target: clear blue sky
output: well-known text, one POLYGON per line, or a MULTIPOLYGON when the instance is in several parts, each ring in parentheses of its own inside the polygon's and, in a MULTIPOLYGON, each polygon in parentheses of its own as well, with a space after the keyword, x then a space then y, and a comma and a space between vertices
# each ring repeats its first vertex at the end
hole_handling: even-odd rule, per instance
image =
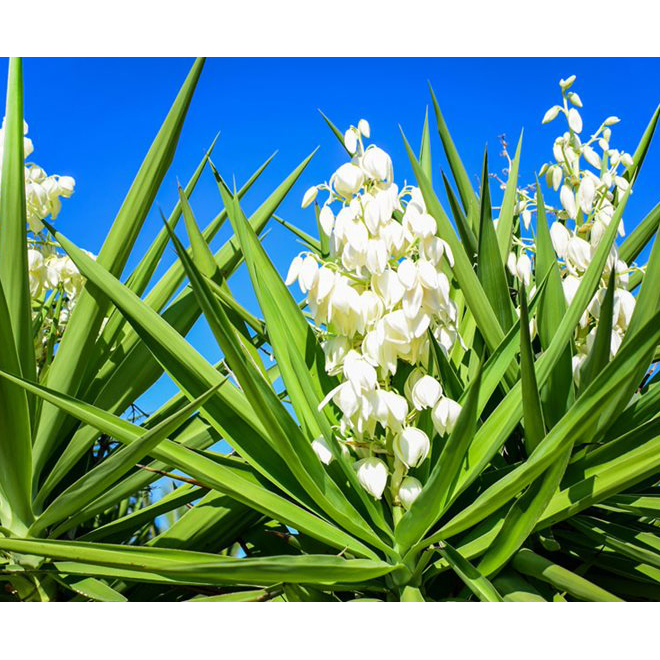
MULTIPOLYGON (((398 129, 400 123, 414 146, 418 146, 425 109, 430 100, 426 81, 431 81, 469 174, 478 176, 485 144, 490 146, 491 172, 502 169, 497 135, 505 133, 514 146, 522 127, 525 131, 520 182, 532 182, 534 174, 551 155, 552 143, 560 124, 540 125, 544 111, 559 100, 558 78, 577 74, 575 87, 584 104, 585 135, 611 114, 623 120, 613 128, 612 147, 632 151, 660 99, 660 59, 527 59, 220 59, 207 61, 183 131, 177 155, 157 199, 168 214, 176 199, 176 178, 186 181, 216 133, 221 132, 213 160, 225 176, 241 183, 274 151, 280 152, 245 201, 246 210, 251 212, 296 165, 317 146, 321 148, 278 213, 311 233, 317 232, 312 209, 300 210, 300 199, 308 186, 326 180, 346 156, 316 109, 320 108, 342 129, 364 117, 371 123, 373 140, 392 155, 397 183, 414 180, 398 129)), ((193 59, 25 59, 25 112, 35 149, 32 158, 49 173, 70 174, 76 178, 76 193, 65 204, 56 225, 80 246, 97 253, 142 160, 193 59)), ((660 144, 655 139, 625 216, 628 231, 659 201, 660 144)), ((199 222, 205 225, 222 207, 210 173, 206 173, 191 200, 199 222)), ((274 222, 265 244, 282 273, 298 249, 293 236, 274 222)), ((219 352, 203 323, 196 324, 188 338, 209 360, 218 360, 219 352)), ((254 300, 246 273, 242 268, 232 280, 235 295, 254 310, 254 300)), ((174 392, 174 385, 163 379, 141 402, 150 410, 174 392)), ((135 250, 145 249, 161 225, 157 209, 152 210, 135 250)), ((437 132, 431 131, 434 168, 446 167, 437 132)), ((213 242, 215 248, 229 236, 228 226, 213 242)), ((172 252, 168 249, 166 263, 172 262, 172 252)))

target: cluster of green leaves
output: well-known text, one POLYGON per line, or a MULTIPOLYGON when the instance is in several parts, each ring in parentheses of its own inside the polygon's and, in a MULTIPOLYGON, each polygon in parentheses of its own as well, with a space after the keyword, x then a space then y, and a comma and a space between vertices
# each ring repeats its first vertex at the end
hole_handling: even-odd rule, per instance
MULTIPOLYGON (((240 200, 269 162, 263 164, 238 192, 229 188, 211 161, 211 147, 185 188, 179 188, 179 201, 135 269, 126 276, 124 267, 171 161, 204 61, 194 64, 133 182, 96 261, 54 228, 49 230, 88 280, 49 367, 36 373, 26 259, 21 61, 10 63, 0 214, 0 576, 6 587, 0 599, 228 601, 482 600, 486 601, 603 600, 655 600, 660 588, 660 539, 656 533, 660 508, 660 383, 649 375, 660 339, 660 248, 655 241, 645 274, 631 283, 639 288, 635 313, 620 351, 610 361, 607 345, 612 317, 605 312, 581 388, 574 388, 570 361, 574 330, 597 288, 628 196, 624 197, 570 305, 566 305, 545 217, 540 213, 537 231, 536 293, 527 307, 525 291, 515 291, 503 265, 520 222, 514 211, 522 139, 516 153, 495 230, 487 177, 475 192, 433 95, 438 130, 458 193, 443 173, 451 218, 433 188, 429 125, 425 122, 419 159, 405 140, 415 174, 439 234, 453 250, 452 286, 467 350, 459 345, 447 356, 436 344, 427 367, 464 406, 450 437, 435 437, 421 495, 403 515, 367 495, 334 438, 335 411, 316 407, 335 382, 326 374, 319 339, 264 250, 259 235, 312 156, 305 159, 247 218, 240 200), (215 177, 224 209, 202 230, 188 200, 207 165, 215 177), (165 372, 181 391, 139 424, 125 418, 127 409, 165 372), (184 337, 203 313, 225 358, 211 365, 184 337), (264 318, 251 314, 232 296, 228 280, 244 259, 264 318), (157 501, 146 496, 151 483, 168 474, 179 484, 157 501), (323 466, 310 446, 319 435, 326 439, 336 459, 323 466), (179 257, 161 278, 153 280, 163 252, 171 241, 179 257), (208 245, 228 217, 233 237, 214 253, 208 245), (189 247, 174 232, 183 216, 189 247), (230 454, 213 450, 222 438, 234 449, 230 454), (535 314, 539 335, 532 341, 528 323, 535 314), (521 298, 521 319, 513 313, 512 296, 521 298), (272 367, 263 361, 264 345, 275 355, 272 367)), ((619 248, 622 259, 635 259, 655 235, 660 216, 654 208, 619 248)), ((638 147, 628 180, 636 178, 659 116, 656 112, 638 147)), ((321 243, 282 220, 316 251, 321 243)))

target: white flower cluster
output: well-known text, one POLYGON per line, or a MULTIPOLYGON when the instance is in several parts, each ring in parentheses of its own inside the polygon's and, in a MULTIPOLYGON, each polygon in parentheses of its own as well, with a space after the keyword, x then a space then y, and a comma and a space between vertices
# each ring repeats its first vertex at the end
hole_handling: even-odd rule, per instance
MULTIPOLYGON (((622 175, 626 168, 633 165, 632 155, 610 147, 611 126, 620 120, 615 116, 608 117, 588 140, 582 141, 583 122, 578 109, 583 104, 577 93, 570 91, 576 76, 560 81, 563 105, 555 105, 546 112, 542 123, 553 121, 560 113, 566 117, 569 130, 555 140, 553 148, 554 161, 543 166, 540 174, 545 174, 548 186, 559 192, 560 208, 546 207, 546 211, 555 214, 557 218, 549 228, 553 246, 562 266, 562 282, 568 305, 571 301, 602 237, 613 217, 620 199, 629 187, 629 181, 622 175)), ((575 338, 577 351, 573 359, 574 380, 579 383, 580 371, 592 347, 600 311, 610 273, 615 271, 615 286, 611 354, 615 354, 628 327, 635 305, 635 297, 627 290, 629 266, 618 257, 617 246, 613 245, 601 281, 601 285, 581 319, 575 338)), ((523 246, 520 258, 510 254, 508 266, 513 275, 528 283, 531 271, 523 246)), ((519 191, 518 211, 529 214, 526 220, 527 226, 535 200, 524 191, 519 191)), ((625 235, 622 219, 618 227, 619 235, 625 235)))
MULTIPOLYGON (((67 295, 70 301, 74 300, 80 292, 85 280, 71 259, 66 255, 62 256, 57 254, 54 249, 47 247, 37 248, 35 243, 35 247, 28 248, 28 262, 30 291, 33 298, 40 298, 45 291, 56 289, 61 285, 62 289, 67 295)), ((96 256, 88 252, 92 259, 96 256)))
MULTIPOLYGON (((61 197, 69 198, 74 192, 75 180, 69 176, 49 175, 39 166, 33 163, 27 162, 25 168, 26 207, 27 221, 31 229, 35 234, 43 230, 42 220, 50 215, 55 220, 61 209, 61 197)), ((4 122, 0 130, 0 178, 1 176, 1 166, 4 149, 4 133, 5 127, 4 122)), ((24 137, 24 154, 26 158, 33 152, 33 143, 28 137, 24 137)), ((24 136, 28 131, 28 125, 24 121, 24 136)))
MULTIPOLYGON (((353 159, 339 167, 328 182, 311 188, 304 195, 302 207, 312 204, 321 190, 329 194, 319 213, 319 223, 329 242, 329 255, 325 258, 309 251, 294 258, 285 281, 290 285, 297 279, 315 323, 322 333, 327 373, 340 376, 341 383, 326 396, 319 409, 333 401, 343 414, 336 435, 347 451, 352 450, 359 459, 355 464, 359 481, 372 496, 381 498, 392 470, 391 496, 408 507, 422 488, 418 480, 405 474, 422 463, 429 454, 432 439, 414 424, 423 409, 431 409, 431 417, 438 434, 451 432, 461 406, 443 394, 442 384, 419 367, 428 363, 431 332, 442 348, 448 352, 459 338, 457 328, 457 308, 450 296, 450 284, 444 270, 454 262, 449 246, 436 235, 436 222, 427 210, 419 188, 407 186, 400 190, 393 180, 391 156, 373 144, 365 149, 363 140, 371 134, 366 119, 347 130, 343 141, 353 159), (402 395, 392 386, 391 379, 396 373, 400 361, 413 366, 402 395)), ((312 443, 321 460, 328 463, 332 457, 322 438, 312 443)))

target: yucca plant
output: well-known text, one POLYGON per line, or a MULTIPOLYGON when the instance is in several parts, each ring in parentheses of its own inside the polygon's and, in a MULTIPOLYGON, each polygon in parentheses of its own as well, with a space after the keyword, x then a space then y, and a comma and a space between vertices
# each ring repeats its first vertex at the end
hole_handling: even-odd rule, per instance
POLYGON ((521 142, 510 164, 496 223, 486 157, 478 192, 473 188, 433 94, 439 133, 458 193, 442 173, 451 219, 434 189, 429 126, 426 120, 418 156, 404 138, 418 185, 396 188, 390 156, 365 142, 371 131, 364 119, 343 133, 327 120, 351 158, 325 183, 306 191, 304 208, 327 192, 324 205, 315 204, 319 239, 280 219, 306 246, 283 281, 258 237, 306 165, 307 157, 248 219, 239 201, 264 166, 239 191, 229 188, 207 153, 157 237, 130 276, 123 268, 170 162, 203 62, 196 61, 135 180, 96 261, 44 220, 52 239, 86 279, 63 332, 47 313, 67 293, 32 295, 26 238, 21 63, 11 60, 0 197, 0 399, 1 573, 9 600, 413 600, 656 600, 660 578, 660 540, 656 534, 660 464, 660 390, 653 372, 660 335, 660 248, 655 241, 645 268, 630 266, 654 237, 660 217, 657 205, 617 247, 623 212, 650 143, 660 111, 656 112, 631 157, 610 147, 612 118, 608 118, 589 141, 582 142, 581 100, 571 89, 574 79, 561 81, 562 103, 546 113, 546 122, 565 114, 569 130, 555 142, 555 161, 542 169, 550 186, 561 190, 557 209, 545 202, 539 181, 531 190, 518 184, 521 142), (215 177, 224 210, 202 231, 188 199, 207 164, 215 177), (166 371, 181 391, 138 425, 124 413, 166 371), (212 366, 184 337, 202 313, 225 357, 212 366), (244 259, 264 318, 250 313, 232 294, 227 280, 244 259), (144 295, 170 241, 179 259, 144 295), (165 473, 182 485, 152 501, 147 488, 165 473), (215 255, 208 244, 227 217, 235 234, 215 255), (48 333, 42 359, 35 359, 35 339, 47 318, 48 333), (184 219, 190 247, 174 233, 179 217, 184 219), (298 280, 306 298, 297 302, 286 285, 298 280), (228 454, 213 448, 223 438, 233 448, 228 454), (536 212, 535 237, 527 227, 536 212), (275 362, 263 361, 265 347, 275 362))

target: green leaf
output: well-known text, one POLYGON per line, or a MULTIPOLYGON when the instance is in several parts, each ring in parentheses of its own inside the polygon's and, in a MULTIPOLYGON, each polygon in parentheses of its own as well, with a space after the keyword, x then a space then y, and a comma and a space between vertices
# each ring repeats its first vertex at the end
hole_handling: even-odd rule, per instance
POLYGON ((563 481, 561 490, 553 496, 537 525, 537 529, 542 529, 570 517, 591 506, 607 499, 656 474, 660 468, 660 419, 653 420, 588 454, 584 459, 571 465, 563 481))
POLYGON ((476 256, 478 252, 477 244, 477 240, 463 211, 460 206, 459 202, 443 170, 442 175, 450 206, 455 223, 468 256, 472 263, 476 263, 476 256))
POLYGON ((599 320, 593 345, 588 356, 581 369, 580 376, 580 390, 585 389, 602 370, 609 361, 611 349, 615 282, 615 273, 612 269, 608 284, 605 297, 600 307, 599 320))
POLYGON ((534 529, 538 520, 545 510, 550 500, 557 489, 566 468, 572 447, 569 447, 559 459, 530 485, 524 493, 512 505, 496 538, 489 546, 478 567, 481 572, 486 575, 492 575, 505 565, 522 545, 534 529))
MULTIPOLYGON (((537 317, 538 334, 543 351, 547 351, 566 312, 566 303, 560 272, 549 231, 542 192, 537 177, 536 184, 537 218, 536 249, 537 247, 535 268, 537 285, 541 277, 548 277, 547 285, 540 302, 537 317)), ((570 343, 568 339, 563 350, 556 361, 547 379, 545 386, 540 389, 546 425, 551 429, 566 411, 567 402, 573 387, 570 343)))
POLYGON ((428 106, 426 110, 419 155, 419 160, 421 168, 428 180, 428 181, 432 183, 432 169, 431 148, 429 128, 428 117, 428 106))
POLYGON ((356 582, 377 578, 392 572, 396 567, 381 561, 364 559, 344 559, 340 557, 323 555, 277 556, 262 558, 244 558, 222 557, 212 554, 172 549, 63 541, 4 538, 0 537, 0 548, 13 552, 20 552, 73 562, 82 562, 88 564, 90 572, 103 576, 105 568, 117 569, 132 573, 135 579, 163 581, 173 581, 182 584, 251 584, 267 586, 284 582, 319 584, 331 584, 337 582, 356 582))
MULTIPOLYGON (((25 391, 4 379, 0 379, 0 516, 5 527, 21 533, 26 532, 33 519, 31 496, 32 473, 30 419, 27 395, 25 391)), ((15 347, 10 317, 2 285, 0 282, 0 369, 15 373, 20 373, 20 363, 15 347)))
POLYGON ((128 599, 122 594, 112 588, 102 581, 92 577, 82 577, 70 575, 59 575, 54 578, 69 589, 82 596, 98 602, 127 602, 128 599))
MULTIPOLYGON (((117 542, 128 541, 138 529, 151 522, 158 517, 203 497, 208 492, 205 488, 196 487, 190 484, 184 483, 183 485, 166 494, 151 504, 138 509, 117 519, 102 525, 80 536, 78 540, 85 541, 94 541, 117 542)), ((153 475, 157 477, 161 475, 153 475)))
POLYGON ((308 248, 319 254, 322 254, 322 249, 321 242, 291 223, 275 215, 273 216, 276 220, 304 242, 308 248))
POLYGON ((172 525, 146 544, 153 547, 179 548, 213 552, 229 546, 238 540, 244 532, 256 523, 263 515, 228 496, 210 490, 202 499, 189 509, 172 525))
POLYGON ((448 160, 462 200, 465 211, 469 211, 471 206, 477 208, 479 203, 467 173, 453 141, 441 111, 434 92, 431 86, 430 87, 439 133, 446 156, 448 160))
POLYGON ((579 600, 591 602, 602 602, 621 601, 621 599, 575 573, 564 568, 527 549, 522 549, 515 556, 511 565, 519 572, 550 584, 558 590, 567 592, 579 600))
POLYGON ((500 250, 500 257, 503 263, 506 263, 510 249, 513 230, 514 210, 515 210, 518 184, 518 176, 523 134, 523 130, 521 133, 515 155, 508 173, 508 177, 500 211, 497 229, 497 238, 500 250))
POLYGON ((468 588, 483 602, 502 602, 502 598, 498 592, 488 579, 455 549, 451 547, 448 543, 440 541, 438 545, 438 548, 443 557, 468 588))
POLYGON ((28 279, 26 216, 23 94, 22 58, 10 58, 4 129, 2 165, 2 177, 0 187, 0 244, 2 248, 2 258, 0 262, 0 281, 3 287, 21 373, 27 378, 34 379, 36 374, 34 342, 32 336, 31 298, 28 279))
POLYGON ((334 134, 346 150, 350 157, 352 155, 345 146, 344 141, 344 133, 338 129, 332 121, 319 109, 320 113, 334 134))
POLYGON ((221 435, 258 469, 285 491, 314 507, 273 445, 258 417, 253 414, 252 409, 244 394, 209 363, 178 333, 153 310, 127 288, 115 279, 96 262, 62 235, 56 232, 59 241, 83 274, 113 300, 161 364, 190 398, 194 398, 218 383, 223 382, 216 394, 203 407, 209 421, 221 435))
MULTIPOLYGON (((114 413, 120 413, 163 374, 163 369, 132 327, 114 351, 113 358, 99 365, 97 376, 85 393, 85 399, 93 401, 99 406, 114 413)), ((35 501, 38 505, 43 503, 52 489, 92 444, 96 436, 94 429, 82 428, 77 431, 44 481, 35 501)), ((188 286, 163 313, 163 318, 182 335, 186 335, 197 319, 201 311, 192 291, 188 286)), ((177 260, 147 295, 143 302, 159 312, 185 278, 182 264, 177 260)), ((267 199, 251 217, 251 224, 257 232, 262 230, 274 209, 293 184, 306 164, 305 160, 267 199)), ((215 255, 216 263, 226 279, 234 272, 240 260, 240 252, 236 246, 236 241, 234 237, 225 243, 215 255)), ((224 209, 207 227, 203 233, 206 241, 210 241, 228 215, 224 209)), ((246 193, 271 160, 272 155, 250 178, 238 193, 239 197, 246 193)))
POLYGON ((502 596, 503 602, 547 602, 536 589, 519 574, 511 570, 501 572, 492 583, 502 596))
POLYGON ((30 528, 30 534, 40 537, 47 528, 69 516, 96 498, 146 456, 164 439, 179 427, 191 413, 201 406, 216 392, 219 384, 208 391, 171 416, 152 428, 130 445, 114 453, 92 469, 87 472, 59 495, 37 519, 30 528))
POLYGON ((619 247, 619 258, 629 264, 633 262, 656 233, 660 222, 660 203, 658 203, 634 229, 627 237, 619 247))
POLYGON ((624 177, 631 182, 637 177, 643 163, 660 116, 660 104, 656 109, 647 127, 644 132, 636 149, 633 155, 633 164, 627 167, 624 173, 624 177))
POLYGON ((569 520, 570 525, 594 539, 599 543, 637 562, 645 563, 660 569, 660 545, 653 526, 653 532, 636 531, 636 529, 588 516, 575 516, 569 520))
POLYGON ((478 246, 477 272, 485 293, 492 306, 500 327, 506 332, 512 326, 512 306, 503 263, 498 246, 498 236, 496 235, 492 219, 487 152, 485 152, 483 163, 480 214, 480 224, 478 246))
POLYGON ((524 442, 528 455, 532 452, 544 438, 546 433, 534 364, 534 355, 529 327, 530 323, 527 304, 525 287, 523 283, 519 292, 520 308, 520 318, 521 352, 520 359, 522 402, 523 406, 524 442))

